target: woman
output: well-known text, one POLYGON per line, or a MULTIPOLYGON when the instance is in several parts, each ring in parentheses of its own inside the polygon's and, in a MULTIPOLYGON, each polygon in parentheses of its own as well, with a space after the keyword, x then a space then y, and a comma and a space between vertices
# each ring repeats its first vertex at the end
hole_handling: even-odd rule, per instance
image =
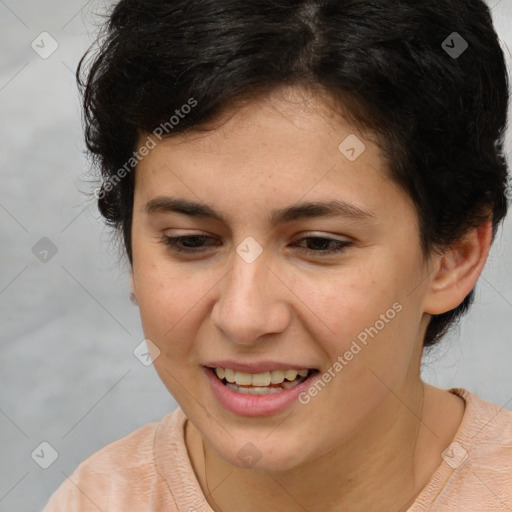
POLYGON ((507 116, 508 86, 504 60, 487 6, 480 0, 376 0, 265 0, 236 2, 228 0, 121 0, 113 9, 94 59, 84 78, 84 58, 77 71, 84 100, 87 146, 102 171, 103 182, 95 193, 101 213, 118 231, 131 268, 133 299, 137 302, 153 366, 180 406, 175 412, 106 447, 86 460, 52 497, 44 511, 339 511, 509 510, 512 506, 512 414, 464 389, 439 389, 420 380, 422 350, 434 346, 469 307, 497 228, 507 213, 507 165, 501 148, 507 116))

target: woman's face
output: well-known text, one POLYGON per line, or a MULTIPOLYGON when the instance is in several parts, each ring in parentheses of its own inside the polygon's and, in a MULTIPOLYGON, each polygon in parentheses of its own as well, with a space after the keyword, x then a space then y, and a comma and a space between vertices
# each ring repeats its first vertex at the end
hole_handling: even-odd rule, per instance
POLYGON ((145 336, 156 346, 154 365, 160 377, 203 438, 229 463, 246 468, 251 456, 261 469, 288 470, 326 453, 357 433, 392 393, 399 395, 419 382, 419 350, 428 318, 422 305, 427 292, 428 270, 422 261, 416 212, 404 192, 390 181, 383 157, 376 145, 353 126, 333 116, 319 98, 303 96, 288 89, 286 97, 276 95, 244 107, 213 131, 178 136, 159 142, 137 166, 133 219, 133 287, 139 306, 145 336), (280 381, 279 370, 317 370, 296 388, 266 387, 269 375, 280 381), (227 388, 210 368, 223 367, 243 373, 225 372, 231 379, 259 384, 256 396, 227 388), (163 243, 165 237, 202 237, 178 240, 174 248, 163 243), (176 200, 199 205, 196 211, 177 208, 176 200), (328 210, 334 200, 339 211, 328 210), (303 205, 321 202, 325 207, 303 205))

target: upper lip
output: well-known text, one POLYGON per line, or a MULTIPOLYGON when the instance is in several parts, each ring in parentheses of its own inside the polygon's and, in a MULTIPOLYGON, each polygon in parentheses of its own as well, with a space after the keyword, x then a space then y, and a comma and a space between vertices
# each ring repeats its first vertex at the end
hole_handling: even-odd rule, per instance
POLYGON ((251 363, 245 363, 229 360, 224 360, 220 361, 216 361, 207 363, 204 366, 211 368, 216 368, 218 367, 231 369, 235 371, 250 373, 263 373, 268 371, 281 370, 288 370, 290 369, 301 370, 305 369, 310 370, 314 370, 313 366, 285 362, 269 361, 263 361, 251 363))

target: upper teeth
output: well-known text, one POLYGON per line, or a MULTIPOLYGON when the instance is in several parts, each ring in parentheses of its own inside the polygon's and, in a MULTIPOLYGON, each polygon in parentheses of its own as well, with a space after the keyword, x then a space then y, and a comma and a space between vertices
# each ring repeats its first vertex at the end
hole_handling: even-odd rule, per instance
POLYGON ((293 381, 298 375, 301 377, 306 377, 309 372, 307 369, 299 370, 276 370, 253 374, 249 373, 237 371, 227 368, 216 367, 215 371, 220 380, 224 378, 230 383, 235 383, 238 385, 266 386, 272 384, 280 384, 286 379, 289 381, 293 381))

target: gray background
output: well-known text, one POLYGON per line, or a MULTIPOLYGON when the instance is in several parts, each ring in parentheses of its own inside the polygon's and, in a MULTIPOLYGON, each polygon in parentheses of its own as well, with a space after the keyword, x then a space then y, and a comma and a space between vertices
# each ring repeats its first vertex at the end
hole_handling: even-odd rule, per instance
MULTIPOLYGON (((0 312, 0 511, 40 511, 51 494, 82 460, 103 446, 170 412, 177 405, 159 380, 152 367, 146 367, 133 356, 133 350, 143 339, 137 308, 129 300, 129 278, 95 206, 82 192, 91 190, 89 166, 83 154, 79 101, 73 74, 79 58, 93 40, 99 20, 92 13, 102 12, 109 2, 69 0, 16 1, 0 0, 0 137, 1 151, 0 223, 0 312), (43 60, 30 46, 43 30, 51 34, 60 46, 51 56, 43 60), (58 451, 58 459, 47 469, 42 469, 30 456, 44 440, 58 451), (44 264, 31 250, 45 236, 57 247, 57 253, 44 264)), ((459 328, 424 362, 423 377, 439 387, 464 387, 489 400, 512 410, 511 334, 512 294, 512 222, 510 215, 495 241, 487 266, 479 282, 476 304, 459 328)), ((493 16, 509 62, 512 39, 512 1, 492 1, 493 16)), ((39 451, 39 461, 49 460, 49 449, 39 451)))

